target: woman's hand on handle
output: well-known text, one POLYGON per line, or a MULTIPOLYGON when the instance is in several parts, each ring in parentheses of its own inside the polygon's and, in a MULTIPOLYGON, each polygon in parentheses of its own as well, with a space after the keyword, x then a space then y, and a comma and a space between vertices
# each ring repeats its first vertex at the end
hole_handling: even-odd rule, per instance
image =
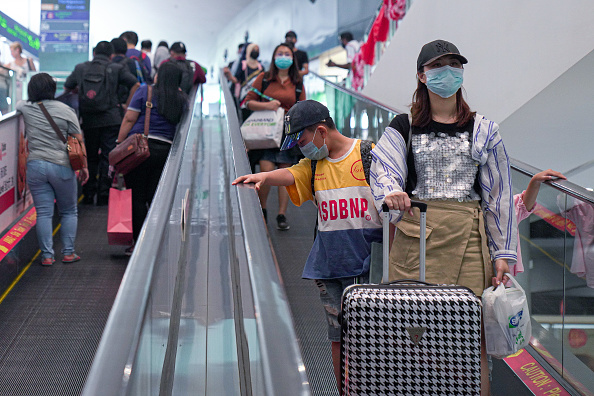
POLYGON ((385 197, 384 202, 388 205, 389 209, 393 210, 404 211, 408 211, 412 215, 413 213, 411 207, 411 202, 409 197, 407 193, 403 192, 396 192, 385 197))
POLYGON ((492 278, 492 285, 496 288, 502 281, 505 285, 509 279, 505 274, 510 272, 509 266, 507 260, 508 259, 497 259, 495 262, 495 274, 496 276, 492 278))

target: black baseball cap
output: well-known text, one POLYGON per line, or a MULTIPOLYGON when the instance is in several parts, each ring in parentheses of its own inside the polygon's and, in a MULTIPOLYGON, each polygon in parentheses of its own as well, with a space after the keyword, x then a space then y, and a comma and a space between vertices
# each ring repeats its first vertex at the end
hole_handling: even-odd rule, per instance
POLYGON ((283 150, 287 150, 295 146, 306 128, 313 125, 326 120, 330 115, 328 108, 321 103, 314 100, 305 100, 297 103, 289 110, 285 116, 285 139, 280 149, 283 150))
POLYGON ((186 47, 183 42, 175 42, 171 45, 170 50, 171 51, 178 53, 186 53, 186 47))
POLYGON ((455 45, 450 42, 443 40, 436 40, 431 42, 424 45, 421 50, 418 57, 417 62, 417 70, 421 72, 424 66, 432 62, 438 58, 445 55, 453 55, 460 60, 462 64, 468 63, 467 59, 461 55, 458 49, 455 45))

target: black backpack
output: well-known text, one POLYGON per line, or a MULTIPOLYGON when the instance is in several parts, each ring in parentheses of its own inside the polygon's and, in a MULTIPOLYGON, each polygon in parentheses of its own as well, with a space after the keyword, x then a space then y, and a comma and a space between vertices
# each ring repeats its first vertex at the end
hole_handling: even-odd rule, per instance
POLYGON ((182 79, 180 84, 180 88, 187 94, 189 94, 193 85, 194 76, 195 72, 195 63, 185 59, 171 59, 169 60, 179 67, 182 71, 182 79))
POLYGON ((150 78, 150 73, 145 66, 143 61, 145 60, 147 56, 145 53, 141 53, 141 57, 134 55, 129 58, 134 62, 134 72, 131 74, 135 75, 139 83, 144 84, 148 82, 150 78))
POLYGON ((105 112, 116 105, 112 101, 115 94, 111 92, 111 86, 112 76, 114 72, 110 66, 98 61, 94 60, 89 62, 83 73, 79 89, 79 107, 82 112, 105 112))

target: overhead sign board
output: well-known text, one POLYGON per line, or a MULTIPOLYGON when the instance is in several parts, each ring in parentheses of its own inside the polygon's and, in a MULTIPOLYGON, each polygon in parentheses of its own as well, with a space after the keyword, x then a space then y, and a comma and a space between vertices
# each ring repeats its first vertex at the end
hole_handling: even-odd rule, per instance
POLYGON ((89 52, 89 34, 90 0, 42 0, 41 5, 40 50, 40 66, 43 71, 68 71, 73 69, 76 64, 88 60, 89 52))
POLYGON ((12 42, 19 41, 22 45, 24 50, 25 50, 37 58, 40 46, 40 37, 2 12, 0 12, 0 35, 5 37, 12 42))

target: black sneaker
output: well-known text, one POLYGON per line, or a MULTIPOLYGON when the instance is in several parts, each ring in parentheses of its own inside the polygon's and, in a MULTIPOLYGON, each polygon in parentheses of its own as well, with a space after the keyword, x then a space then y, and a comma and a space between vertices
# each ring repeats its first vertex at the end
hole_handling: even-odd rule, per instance
POLYGON ((280 230, 289 230, 290 228, 290 226, 289 226, 285 215, 281 214, 280 214, 276 217, 277 223, 277 229, 280 230))

